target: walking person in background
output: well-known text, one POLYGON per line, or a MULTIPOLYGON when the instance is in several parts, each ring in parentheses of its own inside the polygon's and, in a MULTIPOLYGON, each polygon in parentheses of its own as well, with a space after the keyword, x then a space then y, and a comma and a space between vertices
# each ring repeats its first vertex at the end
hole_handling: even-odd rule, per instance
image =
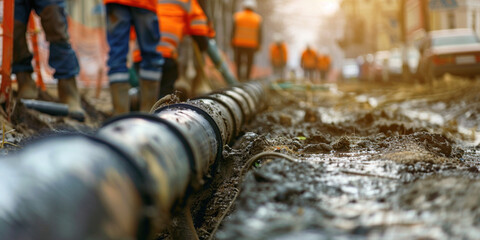
POLYGON ((58 90, 59 101, 68 105, 70 115, 79 120, 83 120, 85 116, 85 112, 81 105, 80 95, 77 87, 76 78, 79 72, 79 64, 75 53, 70 44, 68 32, 68 27, 65 9, 65 0, 15 0, 14 19, 14 38, 12 72, 16 74, 18 85, 18 98, 34 99, 38 97, 38 90, 35 82, 32 77, 33 68, 31 63, 33 56, 29 50, 26 35, 28 22, 31 11, 34 10, 40 18, 43 29, 45 33, 46 39, 49 43, 49 65, 55 69, 54 78, 58 80, 57 90, 58 90))
POLYGON ((316 71, 317 67, 317 54, 308 44, 307 47, 303 52, 301 58, 301 66, 304 72, 305 79, 308 80, 312 82, 314 79, 314 75, 316 71))
POLYGON ((245 0, 243 3, 244 10, 236 13, 234 16, 234 22, 232 31, 231 42, 234 52, 237 71, 237 75, 240 81, 245 81, 250 78, 254 59, 254 54, 260 49, 262 40, 262 17, 254 12, 256 5, 255 0, 245 0), (247 71, 243 71, 245 67, 247 71))
POLYGON ((114 115, 125 113, 129 111, 129 98, 128 91, 130 88, 129 79, 130 75, 127 66, 127 56, 129 49, 130 32, 133 25, 135 30, 142 60, 140 64, 139 76, 140 80, 140 111, 147 113, 157 100, 160 86, 163 62, 163 58, 161 54, 156 48, 160 40, 159 27, 159 22, 156 14, 157 0, 103 0, 106 6, 107 16, 107 39, 110 47, 108 63, 109 69, 108 75, 114 112, 114 115))
POLYGON ((287 62, 288 56, 287 46, 283 40, 280 35, 276 34, 275 36, 274 34, 274 42, 271 44, 270 49, 270 56, 271 64, 275 76, 281 79, 285 79, 285 70, 287 62))
POLYGON ((318 60, 317 60, 319 76, 320 77, 320 81, 325 81, 327 80, 327 76, 331 66, 331 59, 329 55, 325 54, 318 54, 318 60))

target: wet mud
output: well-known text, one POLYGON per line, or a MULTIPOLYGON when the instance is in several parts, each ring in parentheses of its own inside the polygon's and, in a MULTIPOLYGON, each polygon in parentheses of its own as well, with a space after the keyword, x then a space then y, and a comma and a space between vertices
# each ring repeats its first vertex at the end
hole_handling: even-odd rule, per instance
MULTIPOLYGON (((84 122, 80 122, 67 116, 53 116, 46 114, 27 108, 19 101, 13 98, 11 105, 11 110, 10 117, 1 107, 0 114, 2 137, 0 148, 0 155, 6 155, 13 151, 18 150, 32 142, 45 137, 62 134, 82 133, 87 134, 94 133, 102 123, 111 115, 110 111, 111 105, 108 92, 103 90, 98 97, 97 97, 94 89, 82 89, 81 96, 82 106, 86 113, 86 118, 84 122)), ((40 92, 39 100, 54 102, 58 102, 56 95, 56 88, 53 86, 44 91, 40 92)))
POLYGON ((195 223, 200 239, 207 239, 237 191, 241 192, 215 235, 215 239, 477 239, 480 234, 480 138, 480 82, 447 77, 431 86, 425 86, 399 83, 383 84, 354 83, 339 85, 328 85, 328 90, 308 92, 281 90, 272 90, 270 107, 255 118, 251 124, 243 128, 243 133, 232 147, 227 147, 224 153, 224 181, 218 181, 208 198, 203 199, 203 207, 194 208, 195 223), (244 177, 240 176, 240 170, 248 159, 256 154, 268 151, 284 153, 298 160, 294 163, 278 158, 265 158, 258 161, 244 177))
MULTIPOLYGON (((229 209, 228 213, 215 235, 215 239, 477 239, 480 234, 480 93, 480 82, 448 77, 429 86, 395 83, 388 84, 354 83, 337 85, 329 84, 315 91, 271 90, 269 108, 255 117, 249 125, 243 127, 239 136, 232 145, 225 147, 222 161, 214 163, 201 190, 191 194, 191 207, 194 224, 200 239, 208 239, 224 213, 229 209), (286 154, 296 159, 295 163, 279 158, 263 158, 243 177, 241 171, 247 161, 256 154, 271 151, 286 154), (239 197, 234 201, 237 191, 239 197)), ((102 92, 99 98, 91 91, 82 93, 82 103, 89 116, 84 124, 69 118, 48 116, 16 104, 10 121, 1 113, 3 134, 0 154, 4 155, 16 150, 37 138, 51 135, 75 132, 92 133, 107 118, 110 105, 107 92, 102 92)), ((170 238, 167 231, 159 234, 159 239, 170 238)), ((56 100, 50 94, 45 99, 56 100)))

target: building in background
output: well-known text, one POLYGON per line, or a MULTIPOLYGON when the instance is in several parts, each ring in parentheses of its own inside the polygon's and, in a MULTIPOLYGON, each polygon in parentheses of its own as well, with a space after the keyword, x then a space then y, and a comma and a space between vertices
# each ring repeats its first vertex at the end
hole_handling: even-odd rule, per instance
POLYGON ((343 38, 340 42, 341 47, 344 49, 346 57, 354 57, 383 50, 387 50, 396 47, 400 44, 399 10, 400 4, 400 0, 343 0, 341 4, 341 10, 345 19, 345 29, 343 38))
POLYGON ((430 24, 431 30, 436 30, 458 28, 468 28, 473 29, 480 37, 480 0, 430 0, 429 4, 430 16, 430 24))

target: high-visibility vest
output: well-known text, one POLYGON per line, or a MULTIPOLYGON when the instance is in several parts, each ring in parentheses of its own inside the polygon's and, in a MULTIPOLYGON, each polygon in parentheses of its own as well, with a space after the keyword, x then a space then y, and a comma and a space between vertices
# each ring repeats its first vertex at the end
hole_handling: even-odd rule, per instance
POLYGON ((331 60, 329 56, 327 55, 319 55, 318 58, 318 66, 317 66, 319 70, 326 71, 330 68, 331 60))
POLYGON ((270 49, 270 54, 271 62, 273 66, 278 67, 285 66, 288 56, 287 48, 285 43, 277 44, 279 43, 272 43, 270 49))
POLYGON ((104 4, 113 3, 129 6, 134 7, 145 9, 155 12, 156 10, 156 8, 157 0, 103 0, 104 4))
MULTIPOLYGON (((211 30, 209 27, 207 17, 196 0, 158 0, 157 11, 157 15, 159 19, 161 39, 156 49, 166 58, 177 58, 177 49, 179 44, 185 35, 210 36, 211 30)), ((136 49, 133 54, 134 62, 138 62, 141 61, 140 50, 136 49)))
POLYGON ((302 53, 301 62, 301 66, 304 68, 313 69, 317 67, 317 55, 315 51, 311 49, 307 49, 302 53))
POLYGON ((259 40, 260 28, 262 20, 261 16, 249 9, 239 12, 234 15, 234 19, 235 31, 233 35, 232 44, 237 47, 255 48, 259 47, 259 40))

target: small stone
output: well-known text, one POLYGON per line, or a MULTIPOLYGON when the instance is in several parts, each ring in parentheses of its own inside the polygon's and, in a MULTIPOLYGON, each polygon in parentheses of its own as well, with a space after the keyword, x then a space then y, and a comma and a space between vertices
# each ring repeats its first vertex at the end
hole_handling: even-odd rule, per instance
POLYGON ((279 117, 280 124, 284 126, 291 126, 292 124, 292 120, 291 116, 284 114, 280 114, 279 117))

